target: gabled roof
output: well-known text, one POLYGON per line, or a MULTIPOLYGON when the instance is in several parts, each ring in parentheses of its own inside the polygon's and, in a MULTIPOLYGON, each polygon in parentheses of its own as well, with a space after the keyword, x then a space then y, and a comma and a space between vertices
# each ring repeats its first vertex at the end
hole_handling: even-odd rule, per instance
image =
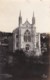
POLYGON ((23 27, 25 25, 30 25, 31 27, 31 25, 27 19, 24 24, 23 23, 23 27))
POLYGON ((19 27, 14 30, 13 29, 13 33, 15 33, 19 34, 19 27))

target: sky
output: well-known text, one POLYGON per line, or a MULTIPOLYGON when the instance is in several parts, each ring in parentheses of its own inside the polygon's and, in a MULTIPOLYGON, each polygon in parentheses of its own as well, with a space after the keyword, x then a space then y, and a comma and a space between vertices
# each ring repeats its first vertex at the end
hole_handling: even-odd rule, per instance
POLYGON ((0 0, 0 31, 8 32, 12 32, 14 29, 18 27, 18 19, 20 11, 21 10, 22 19, 22 23, 23 23, 28 19, 29 22, 32 23, 32 19, 33 13, 34 11, 35 21, 36 31, 41 33, 46 32, 46 33, 50 33, 50 0, 0 0))

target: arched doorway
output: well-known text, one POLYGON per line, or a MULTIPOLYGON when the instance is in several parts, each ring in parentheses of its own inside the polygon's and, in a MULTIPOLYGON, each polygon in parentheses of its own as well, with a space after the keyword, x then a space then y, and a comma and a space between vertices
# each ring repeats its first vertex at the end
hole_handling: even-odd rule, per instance
POLYGON ((30 48, 30 45, 28 44, 26 44, 26 50, 27 52, 30 48))

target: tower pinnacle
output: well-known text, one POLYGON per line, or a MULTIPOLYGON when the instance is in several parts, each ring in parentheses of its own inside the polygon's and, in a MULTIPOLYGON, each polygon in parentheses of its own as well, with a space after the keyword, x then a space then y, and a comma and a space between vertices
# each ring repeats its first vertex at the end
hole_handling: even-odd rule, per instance
POLYGON ((20 10, 19 16, 21 17, 21 12, 20 10))
POLYGON ((20 10, 19 17, 19 25, 20 27, 22 23, 22 19, 21 12, 20 10))
POLYGON ((34 13, 33 11, 32 23, 33 26, 35 24, 35 20, 34 13))

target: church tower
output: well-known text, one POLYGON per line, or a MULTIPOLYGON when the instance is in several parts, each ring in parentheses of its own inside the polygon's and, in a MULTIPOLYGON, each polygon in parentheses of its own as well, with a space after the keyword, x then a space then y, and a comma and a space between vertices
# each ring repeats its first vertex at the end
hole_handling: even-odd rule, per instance
POLYGON ((34 13, 33 11, 32 23, 33 26, 35 24, 35 20, 34 13))
POLYGON ((19 19, 19 25, 20 27, 22 23, 22 19, 21 12, 20 10, 19 19))

